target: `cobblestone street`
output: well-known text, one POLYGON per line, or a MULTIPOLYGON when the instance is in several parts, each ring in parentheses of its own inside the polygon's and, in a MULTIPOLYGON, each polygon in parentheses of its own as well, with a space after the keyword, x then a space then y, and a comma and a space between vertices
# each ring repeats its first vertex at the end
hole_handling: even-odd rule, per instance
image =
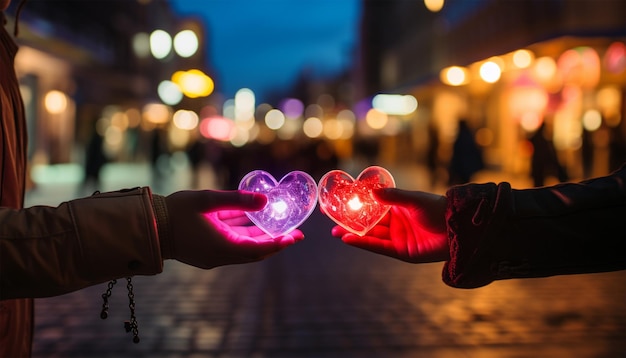
POLYGON ((105 284, 57 297, 36 300, 35 357, 434 357, 626 357, 626 272, 565 276, 540 279, 501 281, 480 289, 464 290, 447 287, 441 280, 441 264, 413 265, 349 247, 329 235, 332 222, 317 211, 301 228, 306 236, 305 240, 262 262, 203 270, 168 261, 163 274, 152 277, 135 277, 133 281, 141 342, 133 345, 131 334, 125 332, 122 322, 130 318, 125 280, 120 280, 112 292, 108 320, 99 319, 105 284))

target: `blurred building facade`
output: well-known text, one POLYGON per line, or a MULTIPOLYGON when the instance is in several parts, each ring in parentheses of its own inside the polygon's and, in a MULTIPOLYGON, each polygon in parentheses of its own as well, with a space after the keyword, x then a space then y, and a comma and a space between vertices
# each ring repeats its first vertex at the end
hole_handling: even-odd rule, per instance
MULTIPOLYGON (((167 123, 147 114, 146 110, 151 104, 162 105, 159 92, 159 83, 170 80, 174 72, 197 68, 210 73, 204 47, 206 34, 201 21, 193 18, 178 18, 171 10, 168 2, 143 0, 121 1, 32 1, 26 3, 19 16, 17 42, 20 47, 15 64, 25 102, 29 132, 29 155, 32 165, 43 165, 63 163, 85 163, 86 149, 93 136, 103 136, 103 150, 110 160, 134 160, 150 157, 150 142, 156 128, 167 123), (150 35, 157 29, 173 37, 184 30, 195 32, 199 49, 190 57, 177 56, 172 48, 161 58, 156 58, 151 52, 150 35)), ((12 30, 15 20, 15 13, 18 1, 14 1, 7 12, 9 22, 6 27, 12 30)), ((180 105, 189 108, 199 107, 198 103, 186 97, 180 99, 180 105)), ((176 106, 162 107, 169 119, 176 106)), ((158 43, 168 45, 164 40, 158 43)))
POLYGON ((375 1, 364 0, 358 72, 355 78, 356 97, 367 98, 379 93, 412 94, 419 102, 419 108, 412 115, 401 117, 402 129, 394 138, 383 138, 384 153, 415 153, 411 156, 390 155, 389 160, 414 160, 427 161, 430 128, 434 128, 441 146, 438 151, 439 162, 446 165, 459 120, 466 119, 476 132, 476 138, 484 150, 485 160, 488 165, 510 173, 524 175, 529 174, 532 147, 527 139, 544 124, 571 179, 605 174, 626 160, 626 126, 624 122, 626 93, 626 2, 616 0, 596 1, 589 0, 571 1, 552 0, 500 1, 482 0, 478 1, 446 0, 439 11, 429 11, 424 2, 399 0, 375 1))

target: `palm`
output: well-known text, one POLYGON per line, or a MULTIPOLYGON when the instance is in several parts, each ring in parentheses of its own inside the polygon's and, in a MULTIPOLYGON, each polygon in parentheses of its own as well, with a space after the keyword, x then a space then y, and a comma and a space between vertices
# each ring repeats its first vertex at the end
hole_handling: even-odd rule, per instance
POLYGON ((223 265, 246 263, 261 260, 304 238, 302 232, 296 229, 289 233, 273 239, 252 223, 245 214, 245 210, 258 210, 265 205, 264 201, 260 203, 243 202, 244 194, 237 192, 199 191, 187 191, 173 194, 167 197, 174 240, 174 258, 182 262, 201 268, 211 268, 223 265))
POLYGON ((378 224, 363 236, 352 234, 339 227, 333 228, 333 235, 342 237, 343 241, 347 244, 404 261, 414 263, 432 262, 447 260, 449 255, 444 214, 445 210, 445 198, 426 193, 395 190, 392 197, 381 200, 388 204, 392 205, 389 211, 378 224))

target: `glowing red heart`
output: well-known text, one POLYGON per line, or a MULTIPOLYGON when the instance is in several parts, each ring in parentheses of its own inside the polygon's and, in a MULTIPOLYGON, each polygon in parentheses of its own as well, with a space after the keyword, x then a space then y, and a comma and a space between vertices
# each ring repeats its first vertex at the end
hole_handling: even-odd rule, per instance
POLYGON ((318 185, 318 199, 322 212, 338 224, 347 230, 358 235, 362 236, 377 224, 389 210, 390 206, 379 203, 373 196, 373 189, 395 187, 395 182, 392 176, 386 169, 376 166, 371 166, 362 171, 356 180, 344 171, 338 170, 330 171, 322 177, 318 185))

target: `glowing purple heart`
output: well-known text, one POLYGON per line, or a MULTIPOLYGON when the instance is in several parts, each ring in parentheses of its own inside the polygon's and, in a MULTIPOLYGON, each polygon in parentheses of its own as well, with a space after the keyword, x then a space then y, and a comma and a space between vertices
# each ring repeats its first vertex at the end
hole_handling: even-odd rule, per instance
POLYGON ((308 218, 315 208, 317 201, 317 187, 315 182, 309 174, 301 171, 293 171, 285 175, 278 184, 272 175, 262 170, 256 170, 247 174, 241 181, 239 185, 240 190, 262 193, 266 195, 268 200, 266 206, 260 211, 246 213, 252 222, 273 238, 286 234, 298 227, 308 218))

